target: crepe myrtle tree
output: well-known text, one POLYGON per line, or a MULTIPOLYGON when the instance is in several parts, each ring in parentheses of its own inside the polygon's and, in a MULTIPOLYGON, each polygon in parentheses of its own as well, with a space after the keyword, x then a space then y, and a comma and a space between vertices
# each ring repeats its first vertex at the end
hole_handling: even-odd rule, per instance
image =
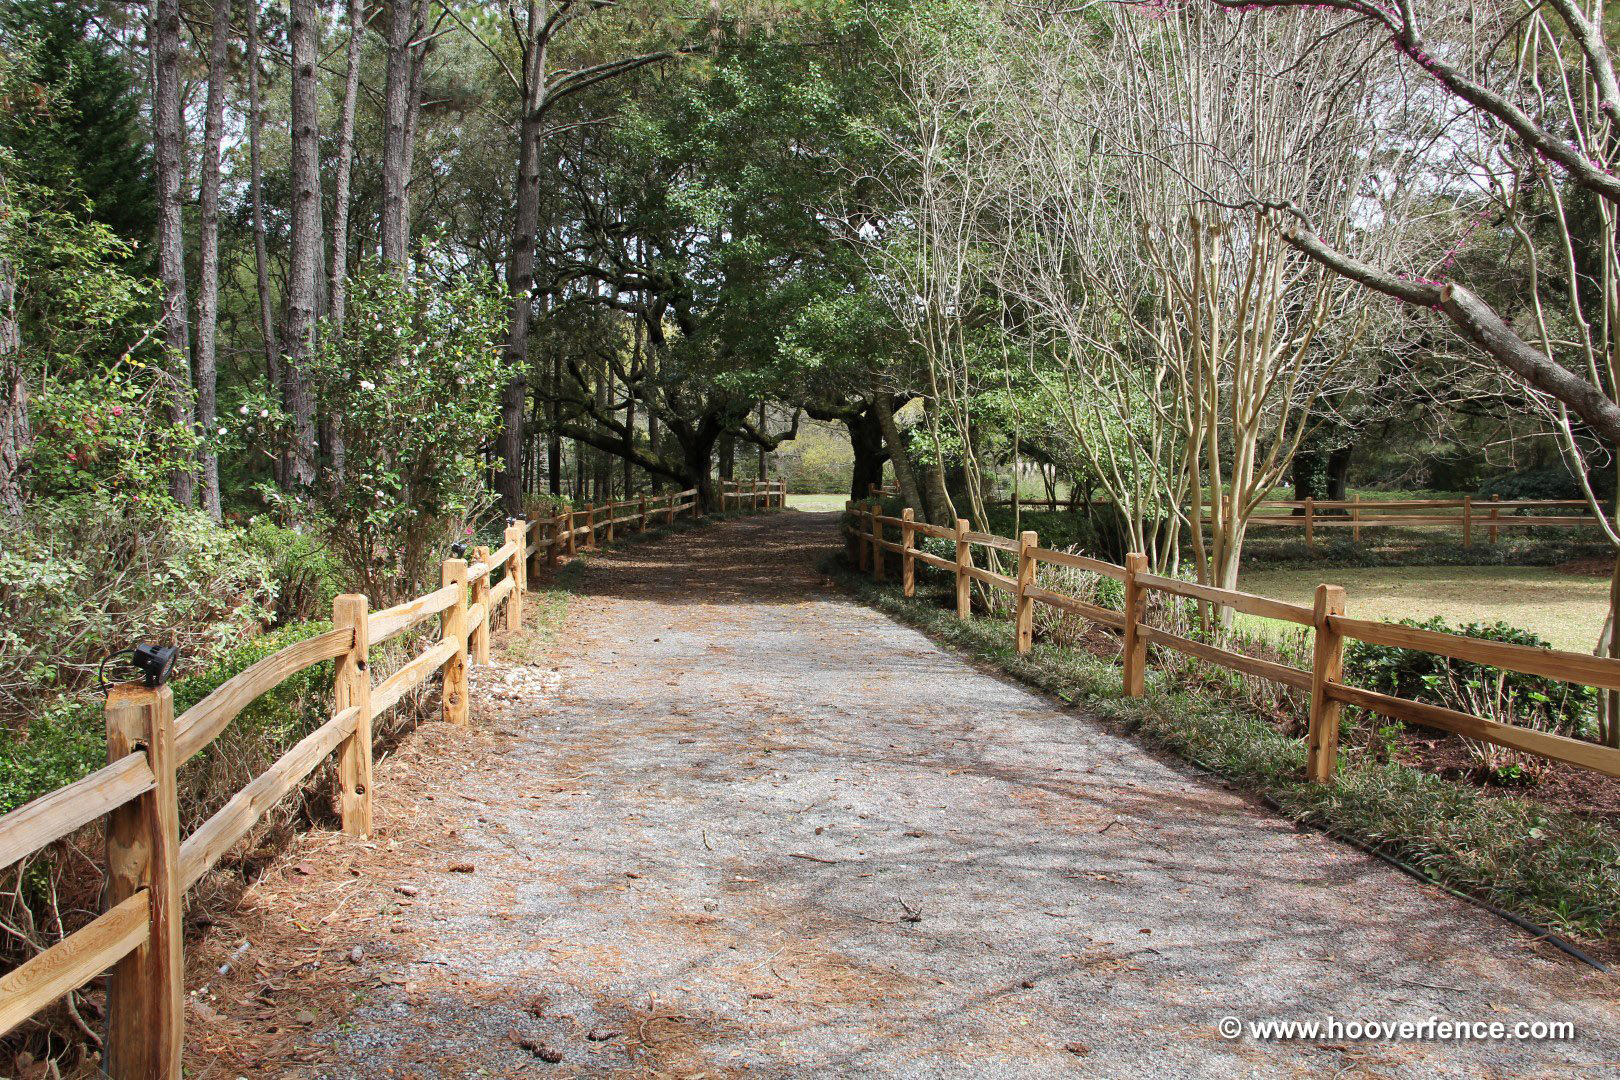
POLYGON ((995 265, 1002 295, 1016 301, 1028 321, 1032 370, 1094 475, 1122 509, 1128 542, 1163 567, 1174 566, 1186 537, 1200 581, 1235 588, 1249 518, 1283 476, 1308 434, 1360 387, 1359 352, 1372 320, 1357 289, 1285 244, 1276 223, 1249 199, 1254 185, 1316 198, 1323 222, 1337 235, 1352 228, 1375 134, 1365 108, 1377 81, 1353 49, 1319 42, 1320 24, 1249 29, 1242 16, 1205 4, 1111 5, 1101 11, 1011 27, 1017 64, 1005 78, 993 153, 1001 164, 989 183, 1006 210, 981 216, 1009 233, 995 265))
MULTIPOLYGON (((1245 8, 1253 19, 1335 20, 1330 30, 1340 39, 1355 35, 1365 49, 1399 59, 1400 109, 1440 111, 1446 122, 1434 137, 1388 148, 1405 154, 1422 145, 1417 164, 1420 181, 1452 210, 1443 240, 1399 262, 1363 249, 1360 236, 1338 236, 1322 228, 1314 200, 1255 188, 1256 202, 1271 212, 1285 241, 1302 255, 1376 293, 1438 313, 1485 359, 1529 392, 1527 407, 1545 420, 1616 554, 1608 616, 1597 652, 1620 657, 1614 614, 1620 606, 1620 525, 1596 495, 1591 462, 1614 464, 1620 439, 1620 228, 1620 177, 1615 173, 1620 96, 1603 0, 1554 0, 1534 5, 1495 0, 1456 6, 1375 3, 1364 0, 1213 0, 1223 6, 1245 8), (1464 282, 1471 239, 1487 231, 1500 234, 1509 250, 1508 288, 1464 282)), ((1609 694, 1602 739, 1620 746, 1620 700, 1609 694)))

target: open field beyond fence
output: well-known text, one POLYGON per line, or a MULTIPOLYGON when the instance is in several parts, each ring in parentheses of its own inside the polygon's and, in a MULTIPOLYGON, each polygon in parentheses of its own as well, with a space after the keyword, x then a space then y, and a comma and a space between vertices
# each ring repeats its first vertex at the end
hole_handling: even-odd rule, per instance
POLYGON ((1036 532, 1025 532, 1017 539, 971 531, 964 519, 951 528, 916 522, 908 508, 901 517, 887 516, 877 502, 852 506, 858 562, 878 580, 897 569, 905 595, 914 595, 918 563, 953 575, 957 616, 969 618, 975 581, 1010 598, 1019 653, 1032 647, 1035 605, 1043 605, 1119 632, 1123 646, 1124 682, 1129 697, 1144 694, 1150 644, 1253 677, 1282 684, 1309 694, 1307 776, 1315 782, 1330 781, 1337 764, 1341 709, 1344 705, 1620 777, 1620 749, 1349 685, 1342 681, 1345 640, 1414 651, 1599 689, 1620 690, 1620 660, 1479 639, 1349 615, 1346 588, 1336 584, 1317 584, 1309 605, 1150 574, 1145 555, 1132 554, 1120 565, 1077 554, 1040 548, 1036 532), (1306 628, 1313 634, 1309 670, 1223 648, 1217 609, 1306 628), (1037 569, 1043 565, 1078 570, 1120 583, 1123 601, 1118 611, 1037 585, 1037 569), (1207 631, 1186 636, 1150 624, 1147 599, 1154 594, 1197 604, 1207 631), (953 558, 920 549, 926 538, 950 542, 953 558), (976 549, 988 553, 979 563, 973 558, 976 549))

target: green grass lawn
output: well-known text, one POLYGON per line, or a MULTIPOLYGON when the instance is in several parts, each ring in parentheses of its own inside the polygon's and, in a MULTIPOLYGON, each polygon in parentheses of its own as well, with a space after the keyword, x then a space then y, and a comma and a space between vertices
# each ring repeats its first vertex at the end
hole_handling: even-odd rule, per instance
POLYGON ((847 494, 788 494, 786 504, 788 509, 809 512, 843 511, 848 500, 847 494))
POLYGON ((1357 617, 1392 620, 1441 616, 1452 622, 1501 620, 1539 634, 1558 648, 1589 653, 1596 643, 1607 610, 1607 579, 1566 574, 1543 568, 1500 566, 1412 566, 1347 568, 1259 569, 1241 574, 1241 590, 1309 606, 1318 582, 1338 583, 1346 589, 1348 614, 1357 617))

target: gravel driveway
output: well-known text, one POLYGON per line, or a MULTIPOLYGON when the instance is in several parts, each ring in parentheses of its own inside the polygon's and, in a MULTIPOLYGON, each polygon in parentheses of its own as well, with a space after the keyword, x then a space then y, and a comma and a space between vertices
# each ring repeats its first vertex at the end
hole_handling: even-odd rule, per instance
MULTIPOLYGON (((475 674, 476 731, 463 737, 431 724, 378 773, 380 839, 395 855, 366 869, 367 885, 397 900, 360 969, 403 973, 371 980, 348 1019, 311 1035, 327 1062, 298 1076, 1040 1077, 1289 1076, 1590 1076, 1616 1072, 1620 1046, 1613 980, 1531 942, 1525 934, 1335 842, 1292 825, 1042 696, 986 672, 838 593, 815 566, 838 541, 833 516, 789 513, 729 522, 590 559, 551 659, 537 667, 498 665, 475 674), (1573 1021, 1579 1035, 1561 1043, 1222 1039, 1219 1018, 1320 1020, 1573 1021)), ((340 838, 322 848, 335 863, 355 857, 340 838)))

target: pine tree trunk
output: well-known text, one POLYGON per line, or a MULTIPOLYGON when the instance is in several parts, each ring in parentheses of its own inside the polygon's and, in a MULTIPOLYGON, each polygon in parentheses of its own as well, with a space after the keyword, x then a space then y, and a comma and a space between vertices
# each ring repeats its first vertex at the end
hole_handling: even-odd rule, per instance
POLYGON ((562 382, 562 360, 560 355, 553 355, 550 371, 550 399, 547 404, 547 419, 551 433, 548 438, 547 461, 550 493, 555 496, 563 495, 563 478, 564 463, 562 437, 556 432, 559 419, 559 399, 562 382))
MULTIPOLYGON (((27 386, 21 366, 20 334, 15 309, 15 277, 11 262, 0 255, 0 512, 17 518, 23 513, 23 470, 30 439, 27 405, 27 386)), ((0 197, 0 221, 7 215, 4 200, 0 197)))
POLYGON ((534 269, 540 210, 539 148, 546 81, 545 21, 531 5, 523 67, 524 89, 520 124, 515 219, 506 272, 511 307, 508 342, 505 351, 506 382, 502 395, 501 467, 496 484, 509 515, 521 512, 522 500, 520 469, 524 438, 524 417, 527 394, 528 347, 533 305, 534 269))
POLYGON ((411 91, 414 83, 412 39, 417 25, 418 0, 397 0, 392 5, 388 20, 383 119, 383 159, 382 166, 383 198, 381 228, 382 260, 403 272, 408 256, 408 222, 407 189, 410 155, 407 144, 411 122, 411 91))
MULTIPOLYGON (((194 426, 191 388, 189 306, 185 273, 182 199, 184 124, 182 113, 180 60, 181 22, 179 0, 151 0, 151 36, 153 59, 153 140, 158 199, 157 261, 164 297, 162 328, 175 390, 169 407, 170 422, 175 428, 194 426)), ((189 507, 195 499, 195 473, 181 467, 170 474, 170 493, 177 503, 189 507)))
POLYGON ((314 0, 293 0, 289 3, 291 56, 292 202, 290 256, 287 309, 287 346, 284 361, 284 404, 292 424, 291 445, 288 449, 288 480, 294 488, 308 489, 316 480, 316 438, 313 401, 304 369, 313 351, 322 235, 321 203, 319 194, 317 6, 314 0))
MULTIPOLYGON (((251 226, 253 238, 257 295, 259 303, 259 326, 265 358, 266 384, 272 393, 280 392, 281 387, 280 352, 269 272, 266 230, 263 200, 263 180, 261 154, 263 115, 260 75, 259 12, 257 0, 248 0, 247 21, 247 61, 248 75, 251 226)), ((275 480, 278 486, 285 487, 286 481, 282 458, 278 455, 275 460, 275 480)))
POLYGON ((341 114, 338 153, 334 171, 334 210, 329 267, 329 315, 334 327, 342 329, 346 316, 346 287, 352 174, 355 151, 355 128, 360 79, 364 26, 364 0, 348 0, 348 16, 350 35, 347 51, 346 82, 341 114))
POLYGON ((215 0, 210 38, 205 128, 199 199, 200 264, 196 338, 196 422, 206 443, 200 455, 203 507, 214 521, 222 521, 218 455, 210 446, 214 438, 217 419, 217 338, 219 287, 219 210, 222 148, 231 12, 231 0, 215 0))
MULTIPOLYGON (((347 14, 350 32, 347 50, 346 80, 341 112, 338 154, 334 170, 334 212, 329 263, 328 310, 331 325, 340 333, 346 321, 346 305, 351 187, 355 148, 355 129, 365 25, 364 0, 349 0, 347 14)), ((323 425, 328 457, 328 481, 334 493, 342 491, 345 475, 345 451, 341 424, 333 418, 323 425)))

